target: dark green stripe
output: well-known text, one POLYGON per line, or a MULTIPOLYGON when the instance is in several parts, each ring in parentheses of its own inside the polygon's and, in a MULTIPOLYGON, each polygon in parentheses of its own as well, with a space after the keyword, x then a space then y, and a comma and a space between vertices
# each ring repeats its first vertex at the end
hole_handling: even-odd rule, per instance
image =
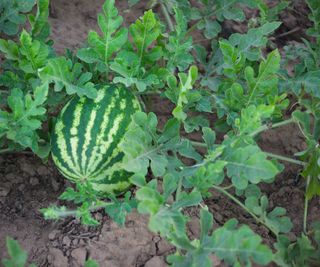
MULTIPOLYGON (((113 99, 113 95, 109 93, 105 93, 105 95, 99 105, 101 106, 97 108, 96 118, 95 119, 94 126, 92 129, 90 134, 92 139, 91 140, 85 153, 86 155, 85 169, 85 173, 87 173, 88 166, 91 156, 92 158, 93 149, 97 143, 97 136, 100 134, 104 116, 106 111, 110 105, 113 99)), ((104 88, 100 90, 109 90, 104 88)), ((114 94, 114 92, 111 93, 114 94)))
POLYGON ((77 159, 74 159, 74 158, 71 151, 72 151, 71 142, 71 129, 75 119, 75 111, 78 104, 80 104, 80 100, 82 100, 78 97, 76 97, 71 100, 70 104, 62 115, 62 117, 61 118, 65 126, 62 132, 64 137, 65 137, 65 140, 67 148, 67 152, 73 163, 76 166, 77 159))
POLYGON ((123 170, 114 172, 110 180, 110 177, 107 177, 103 179, 96 181, 94 181, 94 183, 99 184, 115 184, 121 182, 128 182, 131 175, 132 177, 133 173, 130 173, 123 170))
POLYGON ((93 101, 87 98, 86 99, 83 104, 83 109, 80 118, 80 122, 78 128, 78 138, 79 140, 77 150, 76 152, 77 156, 77 160, 80 167, 81 172, 84 176, 85 172, 85 171, 82 166, 82 152, 85 141, 85 137, 86 129, 88 125, 88 122, 91 116, 92 111, 94 108, 93 101))
MULTIPOLYGON (((53 155, 57 158, 62 166, 69 171, 69 172, 74 173, 74 170, 63 160, 61 152, 58 146, 58 139, 57 141, 58 136, 55 131, 52 131, 51 140, 51 151, 53 155)), ((57 122, 62 119, 62 118, 68 110, 73 110, 79 99, 80 98, 76 97, 72 99, 66 104, 66 109, 64 109, 57 119, 56 123, 57 122)), ((69 126, 68 125, 67 123, 63 122, 64 126, 65 126, 62 132, 65 137, 64 129, 69 126)), ((69 139, 67 135, 66 137, 66 141, 69 139)), ((66 142, 67 144, 68 147, 68 142, 66 142)))
MULTIPOLYGON (((125 108, 125 110, 121 111, 125 113, 125 115, 119 126, 119 128, 113 142, 109 147, 103 159, 99 164, 96 169, 95 172, 99 172, 98 173, 94 173, 94 177, 90 177, 90 178, 94 178, 100 174, 106 169, 110 167, 117 162, 121 161, 123 156, 117 160, 113 160, 106 165, 105 165, 108 159, 111 155, 113 151, 118 145, 122 139, 127 129, 127 128, 131 121, 131 116, 135 111, 133 104, 134 99, 132 98, 133 96, 127 89, 123 88, 120 89, 120 97, 121 101, 124 97, 126 101, 125 108)), ((119 114, 120 114, 119 110, 115 110, 114 113, 119 114)), ((106 131, 107 135, 108 131, 106 131)), ((120 109, 120 104, 119 107, 120 109)), ((115 159, 117 158, 116 156, 115 159)))

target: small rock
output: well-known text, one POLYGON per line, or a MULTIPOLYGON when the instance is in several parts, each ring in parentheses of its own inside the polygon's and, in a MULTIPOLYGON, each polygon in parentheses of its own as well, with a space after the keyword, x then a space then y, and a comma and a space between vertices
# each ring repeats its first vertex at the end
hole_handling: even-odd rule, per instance
POLYGON ((208 257, 211 259, 213 266, 212 264, 213 267, 216 266, 220 266, 221 264, 221 263, 220 259, 216 256, 212 254, 208 257))
POLYGON ((49 253, 47 259, 49 263, 50 264, 55 267, 67 267, 68 265, 68 258, 64 256, 62 251, 58 249, 54 248, 50 248, 49 251, 49 253))
POLYGON ((56 248, 59 247, 60 247, 60 245, 58 241, 56 240, 55 240, 51 243, 52 245, 52 246, 56 248))
POLYGON ((194 237, 197 238, 199 237, 200 233, 200 228, 199 219, 196 217, 192 217, 190 221, 188 223, 189 229, 194 237))
POLYGON ((69 247, 71 243, 71 239, 67 236, 64 236, 62 242, 62 244, 68 247, 69 247))
POLYGON ((34 186, 39 184, 39 180, 35 177, 32 177, 29 182, 30 182, 31 185, 34 186))
POLYGON ((161 237, 159 236, 154 236, 152 240, 154 241, 152 242, 158 243, 161 239, 161 237))
POLYGON ((157 244, 158 244, 158 254, 163 254, 169 251, 174 247, 168 243, 164 240, 160 240, 157 244))
POLYGON ((223 221, 223 217, 220 213, 216 213, 214 214, 214 218, 217 222, 221 223, 223 221))
POLYGON ((24 185, 26 184, 21 184, 21 186, 20 184, 18 188, 19 190, 19 191, 23 192, 26 186, 24 185))
POLYGON ((84 247, 80 247, 76 249, 75 249, 71 252, 71 256, 79 266, 83 266, 86 259, 87 252, 85 248, 84 247))
POLYGON ((163 259, 162 257, 156 256, 155 256, 145 263, 145 267, 166 267, 167 265, 163 259))
POLYGON ((289 232, 288 234, 288 238, 291 242, 295 242, 297 240, 297 236, 292 232, 289 232))
POLYGON ((15 184, 22 183, 23 181, 23 177, 20 175, 16 173, 8 173, 7 175, 6 173, 5 179, 9 182, 15 184))
POLYGON ((60 188, 60 184, 53 178, 51 180, 51 184, 53 188, 53 189, 56 193, 59 189, 60 188))
POLYGON ((101 221, 103 217, 101 213, 96 213, 94 216, 97 221, 101 221))
POLYGON ((1 184, 0 191, 0 197, 5 197, 9 194, 11 189, 10 188, 10 184, 6 183, 2 183, 4 184, 1 184))
POLYGON ((49 241, 50 239, 51 241, 55 239, 56 239, 57 235, 61 232, 60 231, 55 229, 56 230, 51 231, 48 236, 49 237, 49 241))
POLYGON ((76 246, 77 244, 78 246, 79 240, 77 239, 73 239, 72 241, 72 245, 76 246))
POLYGON ((50 173, 50 169, 49 171, 48 167, 44 166, 39 166, 37 169, 37 171, 38 175, 43 176, 48 176, 50 173))
POLYGON ((24 172, 30 175, 30 176, 34 176, 35 175, 35 171, 34 166, 26 162, 21 161, 23 162, 21 163, 20 164, 20 169, 24 172))

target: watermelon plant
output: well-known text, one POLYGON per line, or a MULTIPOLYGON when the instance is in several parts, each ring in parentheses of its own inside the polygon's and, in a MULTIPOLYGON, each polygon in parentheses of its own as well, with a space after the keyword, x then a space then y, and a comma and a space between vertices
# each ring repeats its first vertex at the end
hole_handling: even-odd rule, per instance
MULTIPOLYGON (((97 210, 103 210, 120 225, 124 225, 126 215, 134 209, 148 216, 150 230, 159 234, 177 248, 166 260, 173 266, 213 266, 209 255, 213 254, 231 266, 267 265, 272 262, 280 266, 311 266, 320 262, 320 246, 319 223, 311 226, 308 220, 308 204, 311 199, 320 196, 320 160, 319 65, 320 60, 319 41, 320 1, 307 0, 313 25, 307 32, 310 37, 297 46, 286 46, 284 58, 269 37, 281 26, 278 14, 290 4, 286 0, 271 8, 262 0, 203 1, 151 1, 148 7, 162 10, 159 14, 150 9, 126 29, 113 0, 106 0, 98 17, 99 32, 90 31, 85 45, 73 53, 69 51, 63 56, 56 55, 52 47, 53 41, 49 39, 48 0, 39 0, 36 15, 28 15, 31 31, 22 30, 17 41, 0 39, 0 50, 5 58, 0 79, 1 93, 0 130, 0 153, 29 149, 44 159, 48 159, 49 153, 62 175, 74 183, 74 187, 68 187, 59 199, 73 201, 79 207, 75 210, 54 206, 41 210, 45 217, 52 220, 75 215, 83 224, 98 225, 91 213, 97 210), (280 162, 299 166, 301 179, 305 180, 305 194, 303 231, 295 242, 288 237, 293 225, 284 207, 271 206, 262 185, 272 183, 285 167, 280 162), (262 132, 295 123, 305 138, 306 150, 285 156, 263 151, 259 146, 258 140, 262 132), (208 199, 219 194, 230 200, 250 216, 274 238, 273 246, 266 245, 261 236, 235 218, 231 218, 218 228, 214 227, 215 216, 206 205, 208 199), (222 32, 223 23, 229 20, 245 21, 244 6, 259 10, 259 16, 251 18, 246 33, 222 32), (200 235, 192 241, 187 231, 187 223, 190 219, 187 212, 190 207, 197 207, 199 214, 200 235), (171 114, 163 124, 153 110, 152 101, 154 97, 168 106, 172 105, 171 114), (298 61, 293 75, 285 70, 291 60, 298 61), (202 36, 204 40, 192 40, 195 30, 202 36)), ((133 5, 139 1, 128 1, 133 5)))
MULTIPOLYGON (((10 258, 6 259, 2 259, 1 261, 4 267, 22 267, 27 266, 31 267, 35 267, 38 265, 33 264, 27 265, 27 260, 28 256, 27 252, 22 249, 20 245, 16 240, 9 237, 7 237, 6 240, 7 251, 10 258)), ((97 262, 91 259, 89 259, 84 263, 84 267, 97 267, 99 266, 97 262)))

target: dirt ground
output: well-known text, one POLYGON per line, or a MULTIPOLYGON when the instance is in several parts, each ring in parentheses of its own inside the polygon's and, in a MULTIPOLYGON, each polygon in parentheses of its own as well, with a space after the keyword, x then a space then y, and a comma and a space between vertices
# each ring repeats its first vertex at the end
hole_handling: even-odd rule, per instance
MULTIPOLYGON (((18 240, 24 249, 28 250, 30 262, 34 262, 39 266, 52 266, 56 267, 73 266, 83 266, 83 262, 90 257, 98 261, 102 266, 123 267, 134 266, 157 267, 167 266, 165 256, 173 252, 174 248, 169 245, 159 236, 148 231, 146 218, 134 212, 130 214, 124 228, 119 227, 104 214, 99 212, 94 215, 102 224, 97 227, 91 227, 81 226, 77 220, 70 218, 57 222, 45 221, 38 210, 53 204, 62 204, 56 199, 69 184, 57 171, 52 162, 44 163, 36 157, 29 153, 0 156, 0 258, 7 256, 5 250, 5 237, 10 236, 18 240)), ((80 46, 86 38, 89 29, 97 29, 96 22, 96 14, 100 11, 104 0, 87 1, 83 0, 52 0, 53 6, 50 17, 53 38, 55 42, 55 49, 59 54, 63 53, 65 48, 74 49, 80 46)), ((300 168, 286 164, 284 172, 278 176, 275 183, 263 186, 263 190, 268 194, 272 207, 279 206, 285 207, 294 224, 294 228, 289 237, 294 241, 302 228, 304 190, 304 179, 296 175, 300 168)), ((299 130, 293 124, 285 127, 271 131, 262 135, 259 143, 264 150, 282 155, 290 155, 303 149, 305 144, 299 130)), ((270 244, 274 241, 267 231, 231 202, 220 195, 215 193, 206 203, 214 215, 218 227, 230 218, 235 217, 241 221, 249 224, 252 229, 258 232, 263 236, 266 243, 270 244)), ((144 2, 128 11, 127 1, 116 1, 127 25, 143 13, 144 2)), ((191 209, 192 220, 188 223, 190 237, 197 237, 199 233, 199 226, 197 221, 198 209, 191 209)), ((151 107, 160 117, 160 121, 164 121, 171 111, 154 98, 151 107)), ((315 199, 310 203, 309 216, 310 222, 320 219, 320 199, 315 199)), ((290 20, 284 27, 293 28, 297 25, 290 20)), ((215 266, 224 266, 220 261, 213 257, 215 266)))

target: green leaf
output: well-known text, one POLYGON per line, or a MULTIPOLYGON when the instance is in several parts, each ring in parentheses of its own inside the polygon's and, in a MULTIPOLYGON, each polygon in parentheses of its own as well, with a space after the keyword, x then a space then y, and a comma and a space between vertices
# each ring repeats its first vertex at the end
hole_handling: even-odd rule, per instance
POLYGON ((128 36, 128 30, 123 27, 119 29, 123 22, 123 18, 118 15, 118 11, 115 5, 115 0, 109 0, 104 2, 103 9, 103 13, 98 14, 98 24, 102 33, 101 37, 96 31, 90 31, 88 35, 88 40, 89 48, 80 49, 77 54, 80 59, 88 63, 98 63, 99 65, 98 69, 102 71, 108 71, 109 62, 114 53, 120 50, 122 46, 126 43, 128 36))
POLYGON ((167 200, 173 192, 175 192, 178 186, 178 179, 173 174, 169 173, 170 174, 166 174, 163 178, 163 194, 165 199, 167 200))
POLYGON ((179 199, 178 199, 173 203, 172 208, 173 210, 177 210, 185 207, 189 207, 198 205, 202 200, 202 197, 200 193, 196 191, 194 191, 189 194, 188 194, 184 192, 180 194, 179 199))
POLYGON ((310 71, 304 74, 294 78, 288 79, 287 78, 286 84, 286 88, 288 88, 288 90, 292 90, 296 95, 299 95, 303 89, 304 90, 311 95, 319 98, 320 96, 319 89, 318 91, 318 86, 320 82, 320 71, 318 70, 313 70, 315 71, 310 71))
POLYGON ((46 83, 34 89, 33 96, 29 94, 25 95, 23 93, 21 90, 16 88, 12 89, 11 93, 8 97, 8 105, 11 110, 11 113, 7 112, 0 112, 0 131, 3 126, 1 124, 1 119, 5 120, 6 125, 5 128, 5 133, 7 138, 19 144, 24 148, 30 147, 36 154, 39 148, 38 143, 40 139, 36 131, 37 129, 41 128, 41 123, 47 110, 42 106, 47 99, 48 91, 48 85, 46 83))
POLYGON ((261 48, 264 48, 266 45, 268 40, 266 36, 270 34, 280 26, 281 22, 269 22, 258 28, 253 28, 249 30, 246 34, 235 33, 230 36, 229 41, 233 46, 237 47, 238 51, 244 55, 247 59, 251 61, 255 61, 259 59, 261 55, 261 48))
POLYGON ((128 46, 128 50, 123 50, 118 54, 113 63, 111 63, 110 67, 116 74, 113 81, 116 83, 124 83, 127 87, 135 85, 138 91, 142 92, 151 86, 161 86, 162 82, 161 81, 167 73, 165 69, 155 66, 155 62, 163 55, 161 46, 154 45, 161 32, 160 24, 156 19, 151 9, 150 11, 145 12, 143 17, 137 20, 135 23, 131 25, 129 29, 133 44, 128 46))
POLYGON ((224 66, 223 64, 224 74, 228 77, 235 78, 238 73, 242 70, 246 62, 246 59, 244 55, 238 51, 239 50, 232 45, 227 41, 223 40, 219 42, 219 46, 224 58, 224 66))
POLYGON ((176 19, 175 31, 170 32, 170 35, 166 44, 166 50, 164 55, 167 60, 167 67, 170 71, 174 71, 177 67, 181 72, 187 69, 193 61, 193 57, 190 52, 192 48, 192 38, 189 36, 187 36, 187 20, 182 11, 178 9, 174 9, 175 13, 175 21, 176 19))
POLYGON ((26 252, 22 249, 17 241, 11 238, 7 237, 6 239, 6 243, 8 251, 8 253, 10 257, 10 259, 3 259, 2 262, 3 263, 5 267, 24 267, 26 263, 28 257, 26 252))
MULTIPOLYGON (((135 23, 130 26, 130 34, 133 40, 133 42, 137 50, 137 54, 139 55, 139 62, 142 62, 143 60, 147 55, 146 53, 151 44, 157 39, 161 32, 160 28, 160 24, 156 19, 154 13, 150 10, 145 12, 142 18, 137 20, 135 23)), ((151 48, 155 51, 156 48, 151 48)))
POLYGON ((241 117, 236 119, 235 121, 235 125, 239 132, 239 134, 248 134, 252 133, 259 128, 262 124, 263 120, 271 117, 274 110, 274 106, 259 105, 258 107, 251 105, 241 110, 241 117))
POLYGON ((203 135, 203 139, 205 142, 207 146, 208 150, 213 150, 216 138, 216 134, 215 133, 211 128, 207 127, 203 127, 202 130, 203 135))
POLYGON ((185 119, 184 124, 184 128, 186 132, 186 133, 190 133, 194 131, 199 131, 200 129, 200 127, 207 127, 209 126, 209 122, 204 116, 200 115, 196 116, 195 116, 185 119))
POLYGON ((39 71, 39 75, 43 82, 53 83, 55 84, 54 89, 58 92, 65 88, 68 95, 77 93, 80 96, 86 96, 90 98, 95 98, 97 95, 97 91, 94 86, 94 84, 90 81, 92 74, 88 72, 82 72, 82 68, 81 64, 77 63, 73 65, 72 64, 71 60, 68 60, 64 57, 58 57, 49 60, 46 66, 39 71))
POLYGON ((14 42, 10 40, 8 40, 0 39, 0 51, 5 54, 5 57, 10 60, 19 60, 19 46, 14 42))
POLYGON ((212 235, 212 240, 210 246, 217 257, 225 261, 229 264, 233 266, 250 266, 251 260, 257 264, 266 265, 273 260, 273 255, 271 249, 265 245, 261 244, 262 240, 261 237, 254 233, 248 226, 244 225, 237 229, 237 221, 234 219, 232 219, 223 226, 214 231, 212 235))
POLYGON ((213 185, 219 185, 223 182, 224 178, 224 168, 227 164, 227 162, 218 160, 218 161, 211 163, 206 164, 205 166, 201 166, 196 172, 193 176, 190 176, 186 178, 188 187, 193 188, 195 188, 205 196, 209 196, 208 192, 212 186, 213 185))
POLYGON ((2 0, 0 3, 1 16, 0 23, 0 32, 3 32, 8 35, 13 35, 17 34, 19 29, 19 25, 25 23, 26 18, 25 17, 24 13, 30 12, 35 4, 35 0, 2 0))
POLYGON ((269 54, 266 60, 261 62, 259 66, 259 69, 257 77, 254 77, 254 70, 250 67, 246 67, 245 72, 246 80, 249 88, 247 106, 252 103, 257 99, 265 96, 269 96, 271 94, 275 94, 277 91, 278 80, 277 73, 280 67, 280 60, 281 58, 278 50, 275 50, 269 54))
POLYGON ((99 267, 99 265, 96 261, 92 259, 88 259, 88 261, 87 259, 84 265, 84 267, 99 267))
POLYGON ((32 37, 24 30, 23 30, 20 36, 20 48, 19 50, 22 56, 22 57, 19 61, 19 66, 24 72, 29 73, 34 73, 36 74, 38 70, 44 66, 47 61, 47 59, 49 52, 47 46, 37 40, 32 40, 32 37))
POLYGON ((38 0, 37 3, 37 12, 35 16, 31 13, 28 17, 31 27, 31 35, 33 39, 37 39, 42 41, 46 41, 50 34, 50 26, 48 21, 49 11, 49 0, 38 0))
POLYGON ((309 200, 313 198, 315 196, 320 196, 320 181, 319 177, 320 169, 320 148, 314 143, 312 143, 314 148, 309 151, 308 155, 309 157, 308 162, 304 169, 302 173, 302 176, 308 180, 309 182, 307 185, 307 189, 306 196, 309 200))
POLYGON ((189 102, 188 97, 192 92, 190 92, 198 76, 198 70, 196 66, 191 66, 189 70, 187 75, 184 73, 180 73, 178 74, 180 82, 178 86, 174 81, 174 78, 168 78, 169 90, 166 94, 171 100, 170 95, 172 95, 172 91, 174 91, 177 96, 177 105, 174 109, 172 113, 178 120, 183 121, 187 118, 187 116, 183 109, 183 106, 189 102))
POLYGON ((156 115, 153 113, 146 114, 142 112, 137 112, 133 115, 133 119, 126 134, 125 135, 122 142, 121 141, 120 147, 125 155, 123 161, 123 166, 127 171, 135 173, 139 173, 145 175, 150 164, 151 169, 153 173, 156 177, 164 175, 168 162, 166 156, 161 153, 164 145, 154 146, 152 141, 157 141, 158 137, 156 133, 156 128, 158 123, 156 115))
POLYGON ((248 145, 243 147, 235 147, 229 152, 224 155, 223 158, 227 163, 227 175, 231 178, 233 183, 237 189, 244 189, 248 186, 248 182, 255 184, 259 183, 262 181, 267 181, 275 177, 280 171, 277 165, 276 165, 271 161, 267 160, 265 153, 261 151, 259 147, 255 145, 248 145))
POLYGON ((127 214, 131 212, 133 208, 136 208, 137 204, 135 200, 131 199, 130 200, 131 193, 127 192, 123 201, 119 201, 117 198, 113 197, 112 199, 114 203, 105 207, 105 211, 111 218, 111 219, 119 225, 124 226, 127 214))

